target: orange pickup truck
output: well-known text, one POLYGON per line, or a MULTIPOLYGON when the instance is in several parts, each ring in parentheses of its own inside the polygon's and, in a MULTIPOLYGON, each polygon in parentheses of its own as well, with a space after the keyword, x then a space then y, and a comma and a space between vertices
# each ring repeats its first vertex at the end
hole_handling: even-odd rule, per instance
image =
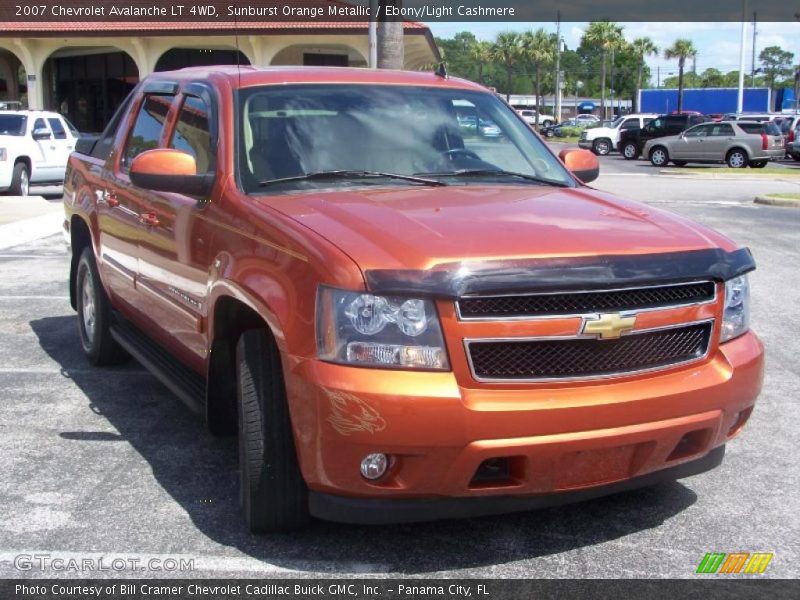
POLYGON ((82 140, 70 160, 65 186, 65 232, 71 249, 70 294, 82 346, 91 363, 105 366, 133 356, 206 419, 212 433, 239 436, 241 507, 253 532, 296 529, 313 517, 356 523, 409 522, 517 511, 580 500, 702 472, 721 464, 726 443, 739 433, 751 414, 763 377, 763 346, 749 327, 748 272, 756 267, 749 251, 709 229, 663 210, 613 197, 584 185, 598 176, 598 160, 583 150, 565 150, 557 157, 511 108, 482 86, 436 74, 333 68, 210 67, 155 74, 139 84, 99 138, 82 140))

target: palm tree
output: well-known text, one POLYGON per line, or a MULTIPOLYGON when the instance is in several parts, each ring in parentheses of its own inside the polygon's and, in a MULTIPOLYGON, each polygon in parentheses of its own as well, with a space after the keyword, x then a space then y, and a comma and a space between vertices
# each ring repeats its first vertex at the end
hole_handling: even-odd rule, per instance
POLYGON ((554 59, 556 51, 555 41, 554 37, 548 34, 544 29, 540 28, 534 32, 529 31, 524 33, 521 38, 521 51, 524 57, 533 64, 535 72, 536 111, 535 124, 538 128, 539 122, 539 116, 541 112, 541 72, 542 66, 550 62, 554 59))
POLYGON ((637 84, 635 98, 635 112, 639 112, 638 91, 642 89, 642 83, 645 60, 645 56, 657 55, 659 50, 650 37, 643 37, 635 39, 632 43, 631 47, 637 58, 638 62, 638 67, 637 84))
POLYGON ((512 78, 514 70, 520 56, 520 35, 514 32, 500 32, 497 36, 492 48, 492 58, 501 62, 506 71, 507 76, 506 95, 506 100, 509 101, 512 84, 512 78))
POLYGON ((697 51, 690 40, 683 38, 678 38, 672 46, 664 51, 664 57, 669 60, 677 58, 679 66, 678 89, 678 103, 677 110, 679 114, 682 112, 683 104, 684 70, 686 59, 696 57, 697 51))
POLYGON ((492 58, 492 47, 490 43, 486 41, 478 41, 471 45, 469 49, 469 56, 474 61, 477 66, 478 72, 478 81, 483 85, 483 69, 485 65, 491 62, 492 58))
MULTIPOLYGON (((404 69, 404 25, 402 20, 388 21, 384 18, 377 23, 377 49, 378 69, 404 69)), ((380 0, 380 15, 386 15, 385 7, 390 6, 402 8, 402 0, 380 0)))
POLYGON ((608 53, 613 50, 622 47, 624 40, 622 36, 623 27, 612 22, 608 21, 594 21, 588 26, 583 35, 581 43, 584 45, 597 48, 602 52, 601 67, 601 113, 603 120, 605 116, 606 66, 608 53))

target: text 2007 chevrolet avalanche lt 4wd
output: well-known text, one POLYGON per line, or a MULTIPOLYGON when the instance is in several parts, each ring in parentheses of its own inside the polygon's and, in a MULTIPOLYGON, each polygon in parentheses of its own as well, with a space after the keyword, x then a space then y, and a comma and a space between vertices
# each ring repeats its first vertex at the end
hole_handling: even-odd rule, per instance
POLYGON ((511 108, 479 85, 429 74, 351 69, 216 67, 155 74, 141 83, 97 142, 83 141, 71 160, 65 189, 66 229, 72 252, 70 291, 84 353, 99 366, 134 356, 205 417, 213 433, 239 433, 241 506, 253 532, 302 526, 310 517, 362 523, 417 521, 522 510, 581 499, 702 472, 721 463, 726 443, 739 432, 752 412, 762 381, 763 345, 749 329, 748 272, 755 268, 751 254, 716 232, 678 216, 590 189, 583 182, 597 177, 597 158, 583 150, 563 151, 559 160, 511 108), (459 125, 469 116, 494 123, 501 133, 490 141, 459 125))

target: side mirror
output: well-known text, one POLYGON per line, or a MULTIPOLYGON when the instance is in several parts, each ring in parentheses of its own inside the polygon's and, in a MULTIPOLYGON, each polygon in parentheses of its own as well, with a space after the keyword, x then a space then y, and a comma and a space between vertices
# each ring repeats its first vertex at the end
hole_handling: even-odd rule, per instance
POLYGON ((590 151, 581 149, 564 149, 559 153, 559 157, 570 172, 583 182, 588 183, 597 179, 599 175, 599 162, 597 157, 590 151))
POLYGON ((136 156, 132 161, 129 174, 131 182, 137 187, 157 191, 179 193, 188 195, 203 196, 208 194, 213 186, 214 178, 214 173, 197 174, 196 159, 188 153, 173 149, 152 149, 144 152, 136 156))
POLYGON ((32 135, 33 139, 37 141, 46 140, 51 139, 51 134, 49 130, 45 128, 38 128, 33 130, 32 135))

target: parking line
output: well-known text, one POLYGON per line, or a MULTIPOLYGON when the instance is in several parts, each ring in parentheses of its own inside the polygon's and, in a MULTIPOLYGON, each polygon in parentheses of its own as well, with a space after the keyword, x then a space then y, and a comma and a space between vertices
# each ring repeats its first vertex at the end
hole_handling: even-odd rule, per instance
POLYGON ((0 300, 47 300, 52 299, 61 301, 68 300, 71 298, 68 296, 54 296, 32 295, 0 295, 0 300))

